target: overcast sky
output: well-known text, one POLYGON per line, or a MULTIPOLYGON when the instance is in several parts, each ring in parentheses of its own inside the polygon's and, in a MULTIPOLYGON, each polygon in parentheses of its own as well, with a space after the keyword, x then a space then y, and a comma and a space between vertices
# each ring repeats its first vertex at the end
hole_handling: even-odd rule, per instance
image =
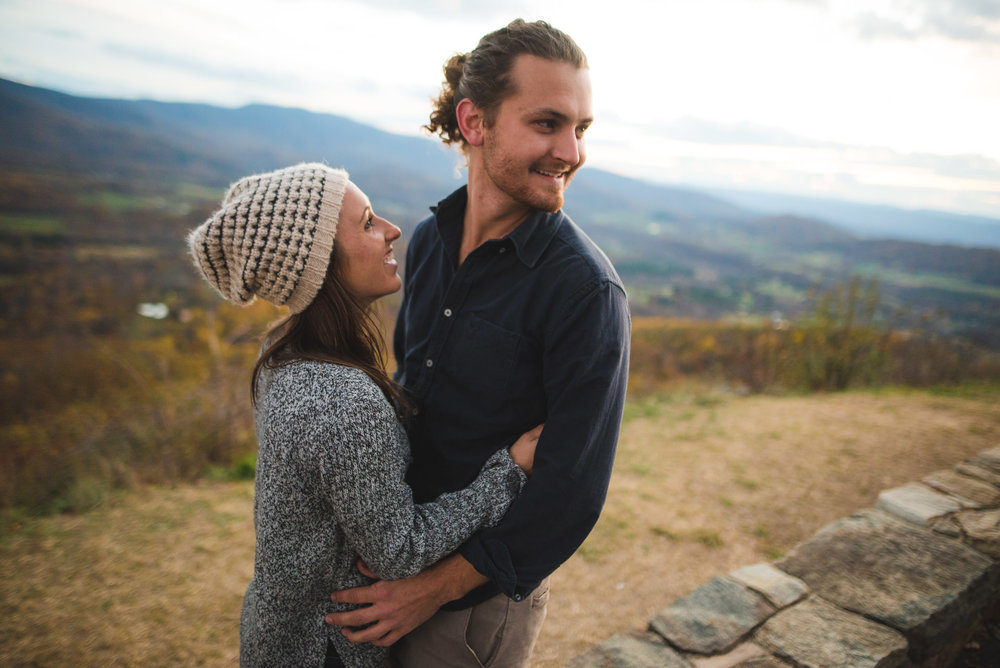
POLYGON ((588 54, 594 88, 596 122, 588 134, 589 164, 651 181, 814 195, 1000 217, 1000 0, 491 0, 364 0, 0 0, 0 76, 80 95, 202 102, 230 106, 261 102, 339 114, 395 132, 418 134, 441 81, 441 64, 455 52, 472 50, 480 36, 516 18, 544 19, 572 35, 588 54))

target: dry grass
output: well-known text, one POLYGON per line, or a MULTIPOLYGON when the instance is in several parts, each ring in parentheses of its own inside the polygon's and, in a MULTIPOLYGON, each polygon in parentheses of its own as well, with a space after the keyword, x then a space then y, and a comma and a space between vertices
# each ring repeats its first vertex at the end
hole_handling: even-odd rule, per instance
MULTIPOLYGON (((655 611, 715 576, 741 566, 776 557, 830 521, 872 504, 878 492, 954 463, 1000 442, 1000 415, 995 394, 976 398, 941 397, 923 393, 854 393, 796 398, 738 397, 705 393, 678 394, 631 404, 606 510, 588 543, 553 577, 553 596, 548 619, 536 652, 536 668, 554 667, 615 632, 642 627, 655 611)), ((123 496, 90 513, 31 521, 0 543, 0 666, 82 665, 99 666, 235 665, 239 606, 252 565, 251 483, 205 485, 150 489, 123 496)))
POLYGON ((795 398, 682 396, 670 402, 650 404, 647 417, 632 419, 624 427, 605 514, 583 548, 558 571, 553 581, 550 614, 539 643, 535 665, 544 668, 562 665, 569 658, 618 631, 642 628, 656 611, 716 576, 745 565, 774 559, 827 523, 875 503, 878 492, 952 465, 974 453, 1000 444, 1000 411, 995 396, 973 400, 918 394, 844 394, 795 398))
POLYGON ((149 489, 113 500, 103 508, 77 516, 64 516, 34 522, 0 544, 0 666, 129 666, 236 665, 238 654, 238 618, 243 592, 253 570, 252 483, 149 489))

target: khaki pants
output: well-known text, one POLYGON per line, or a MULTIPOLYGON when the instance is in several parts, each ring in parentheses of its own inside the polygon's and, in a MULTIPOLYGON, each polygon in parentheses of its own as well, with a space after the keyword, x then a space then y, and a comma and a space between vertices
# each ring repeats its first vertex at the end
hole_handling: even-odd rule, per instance
POLYGON ((456 611, 439 610, 433 617, 399 641, 392 648, 393 666, 400 668, 519 668, 529 665, 532 651, 545 617, 550 584, 546 578, 525 600, 515 602, 502 593, 472 608, 456 611))

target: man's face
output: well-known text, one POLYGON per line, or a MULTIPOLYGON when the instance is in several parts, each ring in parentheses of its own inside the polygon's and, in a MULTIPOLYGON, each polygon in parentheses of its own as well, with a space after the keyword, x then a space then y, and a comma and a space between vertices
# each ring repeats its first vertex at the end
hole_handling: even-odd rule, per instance
POLYGON ((500 196, 526 207, 553 212, 562 207, 565 190, 576 171, 585 161, 584 133, 592 122, 592 104, 589 71, 564 62, 558 62, 522 54, 515 61, 511 72, 516 92, 502 102, 492 123, 484 127, 483 146, 484 170, 500 196))

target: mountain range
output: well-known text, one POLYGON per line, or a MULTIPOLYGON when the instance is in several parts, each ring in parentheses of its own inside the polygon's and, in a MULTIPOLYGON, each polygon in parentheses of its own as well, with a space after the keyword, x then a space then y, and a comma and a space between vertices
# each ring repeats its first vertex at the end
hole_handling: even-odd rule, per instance
MULTIPOLYGON (((565 209, 610 256, 628 286, 634 313, 696 317, 795 315, 808 307, 811 293, 860 274, 879 280, 884 312, 933 321, 938 332, 968 336, 1000 348, 1000 220, 773 194, 705 190, 649 183, 585 166, 569 188, 565 209)), ((83 98, 0 79, 0 241, 32 232, 22 215, 43 212, 64 183, 89 192, 91 200, 104 192, 127 193, 192 216, 217 203, 225 186, 241 176, 306 160, 344 166, 381 212, 409 233, 431 205, 463 182, 459 156, 428 137, 394 135, 343 117, 257 104, 234 109, 194 104, 83 98)), ((134 228, 149 224, 150 217, 136 215, 127 223, 134 228)))

